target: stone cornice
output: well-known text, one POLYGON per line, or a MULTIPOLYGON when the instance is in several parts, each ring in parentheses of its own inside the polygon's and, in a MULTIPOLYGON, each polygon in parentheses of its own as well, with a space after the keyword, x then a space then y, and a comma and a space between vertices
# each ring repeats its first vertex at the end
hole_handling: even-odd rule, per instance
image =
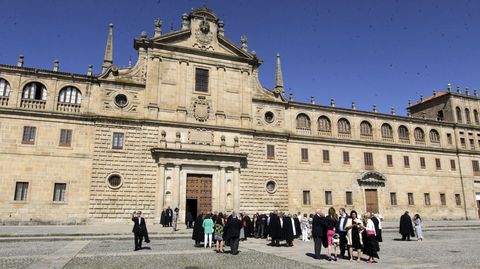
POLYGON ((0 64, 0 71, 3 71, 15 73, 19 73, 38 76, 46 76, 56 78, 67 79, 71 80, 72 79, 78 79, 90 82, 94 82, 98 79, 94 76, 90 76, 82 74, 62 72, 57 71, 57 72, 49 70, 36 68, 24 67, 13 66, 13 65, 0 64))

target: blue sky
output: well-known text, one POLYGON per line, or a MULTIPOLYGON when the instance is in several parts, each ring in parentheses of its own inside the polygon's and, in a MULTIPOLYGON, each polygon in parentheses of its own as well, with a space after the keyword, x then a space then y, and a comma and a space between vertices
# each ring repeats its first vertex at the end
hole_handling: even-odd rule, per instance
POLYGON ((0 44, 0 64, 15 64, 19 54, 25 54, 26 66, 51 69, 55 58, 60 60, 60 69, 65 72, 86 73, 88 64, 93 64, 96 72, 100 72, 109 22, 114 23, 114 63, 120 66, 127 66, 130 55, 135 61, 137 52, 133 49, 133 38, 138 37, 144 29, 151 36, 154 28, 153 21, 157 17, 162 19, 164 32, 169 30, 172 25, 176 31, 180 28, 181 14, 206 3, 225 23, 225 36, 238 44, 242 34, 247 35, 249 50, 254 50, 264 62, 260 68, 260 79, 263 85, 269 88, 273 88, 275 56, 278 51, 281 56, 286 92, 294 92, 295 101, 308 102, 311 95, 320 104, 329 104, 331 98, 335 98, 337 107, 350 107, 352 101, 356 102, 358 109, 370 111, 376 103, 380 112, 389 113, 391 106, 395 107, 398 114, 404 115, 408 99, 418 100, 420 95, 429 96, 434 89, 441 90, 449 83, 473 90, 480 85, 480 1, 354 1, 316 1, 312 0, 292 1, 279 0, 275 1, 190 1, 143 0, 139 1, 49 0, 38 1, 16 0, 0 0, 1 13, 0 20, 2 40, 0 44))

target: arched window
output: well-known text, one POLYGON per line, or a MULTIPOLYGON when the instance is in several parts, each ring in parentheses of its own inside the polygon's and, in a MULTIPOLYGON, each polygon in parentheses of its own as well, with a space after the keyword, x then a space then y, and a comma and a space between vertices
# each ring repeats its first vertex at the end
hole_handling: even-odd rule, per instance
POLYGON ((389 124, 385 123, 381 126, 382 139, 383 138, 393 138, 393 132, 392 128, 389 124))
POLYGON ((434 129, 433 129, 429 131, 431 132, 429 134, 430 138, 430 141, 433 143, 439 143, 440 141, 440 136, 438 132, 434 129))
POLYGON ((461 123, 463 122, 462 117, 461 109, 458 107, 456 107, 456 110, 457 122, 461 123))
POLYGON ((1 78, 0 79, 0 97, 9 97, 10 89, 10 84, 5 79, 1 78))
POLYGON ((324 116, 320 116, 318 119, 318 131, 327 132, 331 132, 331 123, 328 117, 324 116))
POLYGON ((468 108, 465 109, 465 114, 466 122, 467 124, 471 124, 471 121, 470 112, 468 108))
POLYGON ((337 124, 338 126, 338 133, 345 134, 351 134, 351 130, 349 121, 347 119, 341 118, 343 119, 339 119, 337 124))
POLYGON ((402 125, 398 128, 398 133, 399 139, 404 140, 409 140, 409 132, 407 128, 408 127, 406 127, 402 125))
POLYGON ((38 82, 31 82, 26 85, 25 86, 23 90, 22 99, 37 100, 41 100, 45 101, 47 98, 47 91, 46 87, 42 84, 38 82))
POLYGON ((475 120, 475 124, 478 125, 480 124, 480 120, 479 117, 478 112, 475 108, 475 110, 473 110, 474 120, 475 120))
POLYGON ((296 119, 296 128, 305 129, 310 129, 310 121, 309 117, 305 114, 301 113, 303 114, 299 114, 296 119))
POLYGON ((360 134, 363 136, 372 136, 372 127, 370 123, 366 121, 362 121, 360 125, 360 134))
POLYGON ((81 93, 78 88, 71 86, 67 86, 62 89, 59 94, 58 102, 61 103, 77 104, 81 104, 82 97, 81 93))
POLYGON ((415 141, 423 142, 425 141, 425 137, 424 132, 421 128, 417 127, 416 129, 415 127, 414 133, 414 137, 415 141))

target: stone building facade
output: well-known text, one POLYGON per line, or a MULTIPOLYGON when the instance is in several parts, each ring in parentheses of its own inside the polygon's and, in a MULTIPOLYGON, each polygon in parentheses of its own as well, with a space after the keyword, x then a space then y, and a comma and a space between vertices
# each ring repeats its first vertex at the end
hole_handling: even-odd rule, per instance
POLYGON ((387 218, 395 218, 406 210, 417 212, 429 219, 478 219, 480 203, 480 126, 478 114, 480 100, 476 93, 453 93, 449 88, 409 107, 411 114, 406 117, 358 110, 335 107, 334 100, 329 107, 285 99, 279 54, 277 60, 275 87, 270 90, 262 86, 258 77, 261 60, 249 49, 244 35, 239 46, 224 36, 224 23, 208 8, 200 8, 183 15, 181 30, 163 34, 161 21, 156 19, 153 37, 144 33, 133 42, 139 58, 133 67, 119 68, 113 64, 113 25, 110 26, 101 74, 94 75, 90 66, 86 75, 61 72, 56 61, 52 71, 25 67, 23 55, 15 66, 0 64, 0 222, 5 223, 57 223, 122 222, 128 219, 132 211, 141 209, 147 218, 158 223, 162 209, 179 207, 182 221, 187 210, 197 215, 200 211, 244 211, 249 213, 270 211, 311 212, 316 208, 343 207, 360 211, 379 211, 387 218))

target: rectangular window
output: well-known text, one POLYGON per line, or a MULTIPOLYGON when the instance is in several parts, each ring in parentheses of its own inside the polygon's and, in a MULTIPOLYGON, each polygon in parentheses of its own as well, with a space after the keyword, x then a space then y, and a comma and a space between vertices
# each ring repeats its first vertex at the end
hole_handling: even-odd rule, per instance
POLYGON ((389 167, 393 167, 393 160, 392 155, 386 155, 387 161, 387 166, 389 167))
POLYGON ((58 202, 63 202, 65 201, 66 183, 55 183, 54 186, 54 190, 53 201, 58 202))
POLYGON ((16 182, 16 186, 15 190, 14 199, 16 201, 25 201, 27 198, 28 186, 28 182, 16 182))
POLYGON ((329 154, 329 150, 323 150, 323 162, 325 163, 329 163, 330 161, 329 154))
POLYGON ((461 198, 460 194, 455 194, 455 198, 456 204, 457 206, 461 206, 461 198))
POLYGON ((267 145, 267 159, 275 159, 275 146, 273 145, 267 145))
POLYGON ((439 170, 441 169, 441 162, 439 158, 436 158, 435 161, 436 165, 436 169, 439 170))
POLYGON ((465 138, 460 138, 460 143, 462 148, 466 148, 465 138))
POLYGON ((410 168, 409 157, 410 156, 404 156, 404 167, 406 168, 410 168))
POLYGON ((301 158, 302 162, 308 162, 309 160, 308 153, 308 149, 306 148, 302 148, 301 151, 301 158))
POLYGON ((451 167, 451 171, 455 171, 456 169, 456 163, 454 159, 451 159, 450 161, 451 167))
POLYGON ((410 205, 414 205, 414 200, 413 193, 408 193, 408 204, 410 205))
POLYGON ((70 147, 71 146, 72 134, 72 130, 70 129, 61 129, 59 145, 60 146, 70 147))
POLYGON ((348 151, 344 151, 343 154, 343 163, 346 164, 350 164, 349 152, 348 151))
POLYGON ((124 143, 124 133, 116 132, 113 133, 112 145, 112 149, 123 149, 124 143))
POLYGON ((424 157, 420 157, 420 163, 421 169, 426 169, 426 165, 425 158, 424 157))
POLYGON ((449 133, 447 133, 447 140, 449 145, 452 145, 453 144, 452 135, 449 133))
POLYGON ((208 92, 209 70, 205 69, 197 68, 195 70, 195 91, 200 92, 208 93, 208 92))
POLYGON ((440 197, 441 205, 444 206, 446 205, 446 198, 445 193, 440 193, 440 197))
POLYGON ((310 195, 310 191, 303 191, 303 205, 309 205, 311 204, 310 195))
POLYGON ((346 204, 349 205, 353 205, 353 198, 352 193, 351 191, 347 191, 346 194, 346 204))
POLYGON ((374 169, 373 168, 373 154, 370 152, 364 152, 364 159, 365 169, 370 170, 374 169))
POLYGON ((33 144, 35 143, 36 127, 29 126, 25 126, 23 132, 22 144, 33 144))
POLYGON ((396 194, 395 192, 391 192, 390 195, 391 205, 396 206, 397 204, 397 199, 396 194))
POLYGON ((426 206, 430 206, 431 205, 430 198, 430 194, 428 193, 424 193, 424 201, 426 206))
POLYGON ((480 170, 479 161, 477 160, 472 160, 472 165, 474 176, 480 176, 480 170))
POLYGON ((332 192, 330 191, 325 191, 325 204, 328 205, 332 205, 332 192))

